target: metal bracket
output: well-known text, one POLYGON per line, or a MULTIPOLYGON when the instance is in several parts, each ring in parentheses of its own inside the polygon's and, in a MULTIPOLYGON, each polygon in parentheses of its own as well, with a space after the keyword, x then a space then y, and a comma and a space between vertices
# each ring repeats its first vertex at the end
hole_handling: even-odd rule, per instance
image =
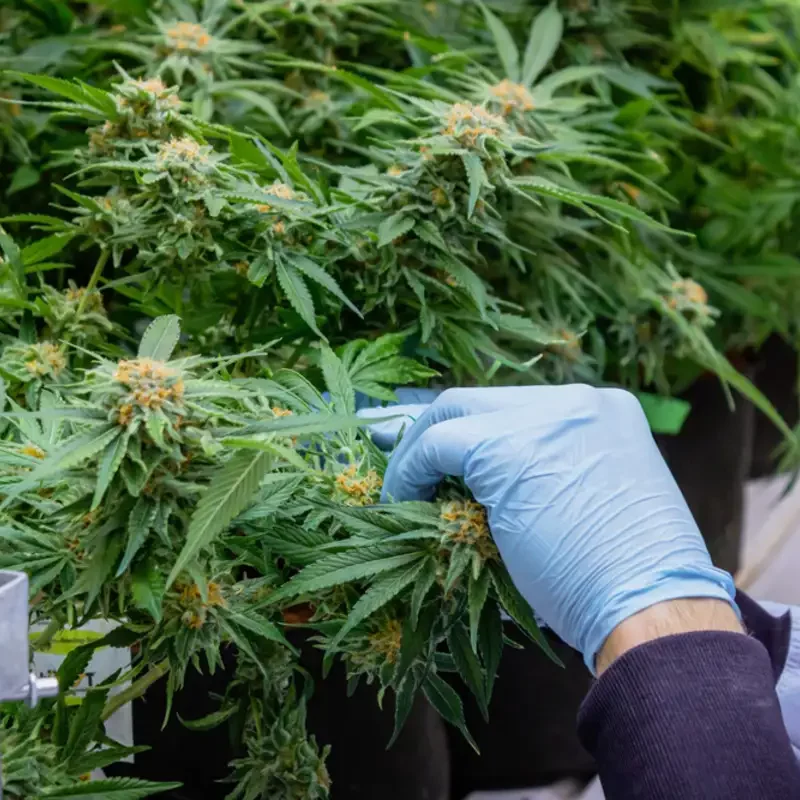
MULTIPOLYGON (((0 571, 0 643, 2 647, 0 654, 0 701, 23 701, 30 707, 35 706, 41 698, 55 697, 58 693, 58 679, 51 677, 39 678, 30 671, 28 577, 24 573, 0 571)), ((0 764, 0 800, 2 800, 2 773, 0 764)))

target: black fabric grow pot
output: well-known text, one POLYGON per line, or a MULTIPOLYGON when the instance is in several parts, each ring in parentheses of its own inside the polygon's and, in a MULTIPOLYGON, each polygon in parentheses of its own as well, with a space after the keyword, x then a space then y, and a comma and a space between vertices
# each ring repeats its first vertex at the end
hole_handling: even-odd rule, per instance
MULTIPOLYGON (((683 397, 691 403, 691 411, 679 435, 656 437, 660 448, 691 510, 716 565, 733 573, 738 570, 743 516, 743 486, 750 473, 756 412, 752 404, 734 392, 735 407, 731 409, 721 384, 715 376, 705 374, 692 385, 683 397)), ((751 378, 751 370, 743 371, 751 378)))
MULTIPOLYGON (((778 335, 773 335, 764 344, 755 356, 754 380, 757 386, 767 397, 789 426, 794 427, 799 422, 798 391, 798 353, 778 335)), ((764 414, 756 413, 750 478, 756 478, 771 475, 776 471, 777 465, 776 451, 782 443, 782 434, 764 414)))
MULTIPOLYGON (((452 758, 453 799, 460 800, 472 791, 540 786, 569 777, 589 780, 596 770, 593 760, 580 744, 576 732, 576 719, 579 706, 589 689, 592 680, 581 655, 548 632, 548 639, 565 666, 560 667, 548 659, 539 648, 528 642, 522 651, 505 646, 493 693, 488 724, 483 720, 473 697, 458 681, 452 684, 461 694, 469 729, 481 752, 476 754, 456 729, 448 728, 452 758)), ((525 641, 513 623, 506 623, 506 634, 516 642, 525 641)))
MULTIPOLYGON (((391 749, 385 749, 392 735, 394 709, 392 693, 387 693, 382 711, 378 706, 375 688, 362 683, 351 697, 347 697, 347 683, 343 667, 339 663, 322 681, 320 652, 307 646, 303 650, 303 665, 315 680, 316 688, 308 707, 308 727, 319 743, 333 745, 327 764, 333 783, 332 800, 449 800, 449 759, 444 724, 421 695, 418 699, 400 736, 391 749)), ((222 800, 233 787, 217 783, 231 772, 227 766, 235 754, 224 725, 209 731, 189 731, 176 718, 197 719, 218 708, 208 693, 222 694, 232 674, 233 656, 231 651, 226 659, 227 668, 211 676, 188 670, 184 689, 174 699, 172 716, 165 729, 161 731, 166 705, 165 680, 155 684, 144 699, 134 702, 134 734, 137 745, 148 745, 153 749, 137 756, 135 765, 116 765, 110 772, 157 780, 184 782, 182 788, 160 796, 168 800, 222 800)))

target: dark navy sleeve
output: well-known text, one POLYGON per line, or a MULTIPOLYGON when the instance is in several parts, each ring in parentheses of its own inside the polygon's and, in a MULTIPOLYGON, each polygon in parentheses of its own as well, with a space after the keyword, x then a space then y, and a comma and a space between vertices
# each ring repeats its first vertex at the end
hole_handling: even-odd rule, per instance
MULTIPOLYGON (((707 631, 663 637, 630 650, 614 662, 591 689, 579 713, 579 735, 585 747, 597 760, 606 800, 800 800, 800 770, 790 744, 775 691, 775 673, 767 648, 754 637, 734 633, 707 631)), ((773 644, 782 640, 774 628, 773 644)))

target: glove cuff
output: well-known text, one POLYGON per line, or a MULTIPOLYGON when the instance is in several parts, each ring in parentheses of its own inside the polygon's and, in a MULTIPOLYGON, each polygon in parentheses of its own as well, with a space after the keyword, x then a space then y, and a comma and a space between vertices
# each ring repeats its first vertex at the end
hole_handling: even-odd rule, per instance
POLYGON ((637 613, 658 603, 681 599, 716 599, 728 602, 741 620, 741 614, 735 602, 735 587, 733 579, 729 573, 709 565, 684 568, 670 571, 650 580, 646 585, 633 586, 629 583, 625 590, 617 593, 602 604, 602 610, 587 627, 578 648, 584 655, 585 663, 592 674, 596 676, 595 661, 597 654, 612 631, 625 620, 637 613))

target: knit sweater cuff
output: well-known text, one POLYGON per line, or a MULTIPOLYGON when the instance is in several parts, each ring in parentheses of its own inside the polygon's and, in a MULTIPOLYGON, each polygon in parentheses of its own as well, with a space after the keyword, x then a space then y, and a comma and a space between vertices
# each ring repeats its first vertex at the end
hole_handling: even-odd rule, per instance
POLYGON ((709 631, 667 636, 632 649, 619 658, 593 686, 579 713, 579 734, 586 749, 596 758, 608 800, 732 800, 760 798, 800 798, 800 773, 789 743, 774 688, 773 669, 766 650, 758 641, 742 634, 709 631))

